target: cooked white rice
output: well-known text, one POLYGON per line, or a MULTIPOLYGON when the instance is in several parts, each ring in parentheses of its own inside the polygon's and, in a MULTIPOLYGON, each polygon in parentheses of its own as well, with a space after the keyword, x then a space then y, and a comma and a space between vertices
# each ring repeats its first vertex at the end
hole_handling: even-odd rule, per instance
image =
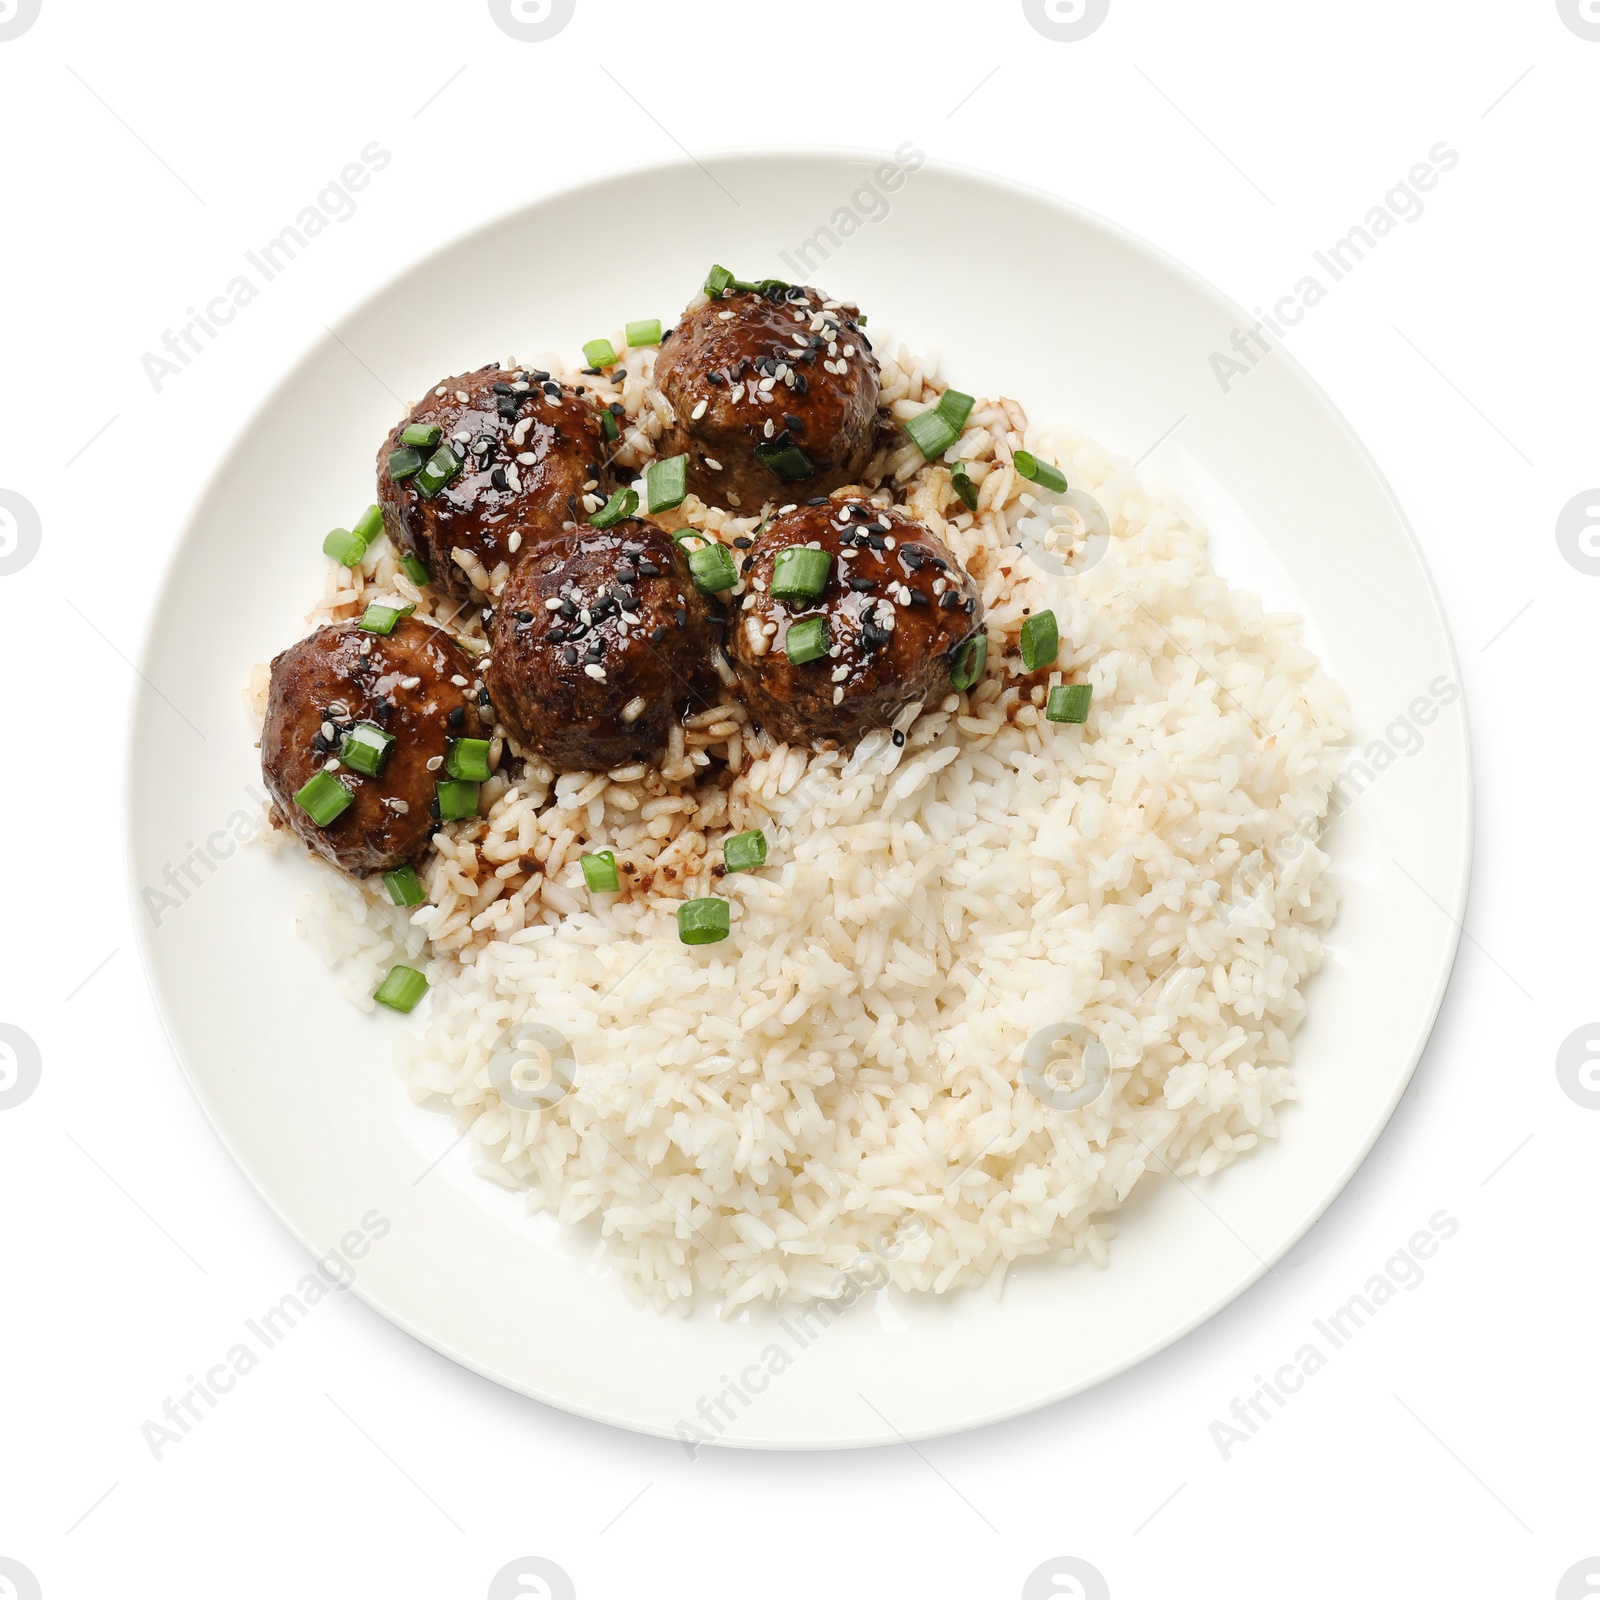
MULTIPOLYGON (((1106 1259, 1111 1217, 1144 1174, 1207 1175, 1276 1130, 1276 1106, 1295 1095, 1289 1047, 1336 903, 1314 842, 1345 731, 1342 699, 1301 642, 1296 618, 1268 614, 1212 571, 1205 536, 1181 506, 1080 434, 1031 426, 1015 401, 979 401, 957 450, 980 487, 979 514, 942 517, 948 474, 906 445, 882 463, 887 489, 960 554, 981 587, 991 641, 987 676, 971 691, 928 706, 897 749, 886 732, 826 756, 774 744, 752 728, 736 699, 694 719, 658 769, 557 776, 535 760, 518 781, 484 785, 486 819, 442 831, 420 872, 430 900, 409 916, 331 871, 302 918, 361 1007, 395 959, 425 966, 432 986, 400 1051, 411 1092, 471 1128, 483 1177, 525 1193, 528 1207, 598 1229, 629 1293, 657 1307, 687 1309, 698 1287, 727 1311, 747 1301, 838 1295, 844 1271, 909 1218, 885 1271, 900 1288, 939 1292, 1004 1277, 1024 1257, 1106 1259), (1078 1022, 1109 1058, 1109 1083, 1080 1109, 1054 1110, 1024 1082, 1024 1050, 1037 1032, 1078 1022), (1104 509, 1110 541, 1077 542, 1068 565, 1040 551, 1043 507, 1010 463, 1020 447, 1054 461, 1104 509), (1016 653, 1023 616, 1048 606, 1060 621, 1061 677, 1094 685, 1087 726, 1047 724, 1016 653), (570 1042, 572 1089, 546 1110, 502 1100, 506 1039, 570 1042), (679 943, 675 912, 682 899, 716 892, 731 904, 732 937, 702 948, 679 943), (603 847, 637 868, 650 887, 614 899, 587 893, 577 857, 603 847), (760 871, 718 876, 722 838, 753 826, 766 830, 771 853, 760 871)), ((378 594, 398 595, 481 649, 480 610, 419 594, 382 544, 356 573, 335 567, 314 622, 348 618, 378 594)), ((937 375, 902 349, 883 363, 884 400, 899 421, 937 398, 937 375)), ((628 465, 642 467, 661 425, 648 388, 650 356, 630 351, 628 465)), ((689 501, 682 520, 730 538, 755 524, 689 501)))

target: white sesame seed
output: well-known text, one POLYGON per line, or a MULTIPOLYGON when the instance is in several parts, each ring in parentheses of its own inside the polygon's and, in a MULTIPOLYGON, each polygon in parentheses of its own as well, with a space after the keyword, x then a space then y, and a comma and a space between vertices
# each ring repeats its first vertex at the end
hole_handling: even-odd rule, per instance
POLYGON ((633 614, 623 610, 620 615, 622 621, 631 627, 641 626, 642 618, 638 615, 633 614))
POLYGON ((514 493, 520 493, 522 487, 520 475, 517 466, 513 464, 506 467, 506 477, 511 489, 514 493))
POLYGON ((724 311, 717 314, 718 320, 728 321, 733 319, 734 315, 733 311, 724 311))
POLYGON ((456 674, 451 677, 451 683, 458 687, 464 688, 468 686, 468 680, 460 674, 456 674))
POLYGON ((708 408, 709 401, 703 397, 695 406, 691 413, 691 420, 696 421, 700 420, 705 414, 708 408))
POLYGON ((777 624, 775 620, 769 620, 762 625, 762 630, 765 635, 769 637, 775 636, 777 629, 777 624))
POLYGON ((336 731, 332 722, 326 720, 321 723, 320 731, 323 737, 330 740, 334 738, 336 731))
POLYGON ((539 458, 534 452, 521 452, 516 458, 517 463, 524 465, 532 465, 536 464, 539 458))
POLYGON ((333 773, 341 770, 338 758, 331 758, 324 763, 323 771, 333 773))
POLYGON ((531 416, 522 418, 513 429, 511 438, 515 446, 521 447, 525 442, 534 420, 531 416))
POLYGON ((849 676, 849 668, 845 665, 841 665, 833 670, 831 677, 831 681, 836 684, 841 683, 849 676))
POLYGON ((721 462, 708 457, 702 458, 706 467, 711 470, 720 472, 722 468, 721 462))
POLYGON ((763 434, 765 438, 770 439, 774 436, 775 430, 774 422, 770 418, 765 421, 763 428, 763 434))
POLYGON ((774 387, 777 380, 775 376, 768 376, 761 379, 759 383, 759 389, 764 393, 770 393, 774 387))
POLYGON ((561 596, 551 596, 546 599, 544 603, 546 611, 554 611, 559 609, 563 602, 561 596))
POLYGON ((399 797, 387 797, 385 802, 390 809, 397 814, 403 815, 409 812, 409 802, 399 797))
POLYGON ((595 663, 587 663, 584 668, 585 673, 593 679, 600 682, 606 682, 606 675, 604 669, 595 663))
POLYGON ((514 392, 521 393, 525 392, 529 389, 529 385, 526 381, 520 380, 512 383, 511 386, 514 392))
POLYGON ((835 705, 841 704, 843 698, 844 692, 842 687, 834 687, 832 698, 832 703, 835 705))
POLYGON ((427 760, 426 765, 427 770, 431 772, 439 770, 442 767, 444 759, 442 755, 434 755, 427 760))
POLYGON ((514 555, 520 548, 523 537, 520 531, 514 531, 508 536, 507 543, 508 551, 514 555))
POLYGON ((895 547, 895 540, 893 536, 886 534, 884 540, 885 550, 893 550, 895 547))
POLYGON ((854 356, 856 352, 856 347, 852 344, 846 344, 843 348, 843 355, 848 358, 854 356))
POLYGON ((436 396, 443 396, 447 392, 445 386, 441 386, 437 387, 434 392, 436 396))
POLYGON ((413 690, 420 686, 421 681, 420 677, 413 675, 400 680, 399 687, 409 690, 413 690))
POLYGON ((469 402, 469 396, 464 390, 459 390, 454 394, 457 401, 464 404, 469 402))
POLYGON ((746 385, 742 381, 730 391, 730 403, 737 404, 742 401, 745 395, 746 385))
POLYGON ((471 436, 469 430, 462 429, 454 432, 453 439, 457 442, 467 442, 471 436))
POLYGON ((755 604, 757 596, 753 593, 748 593, 743 597, 742 609, 747 610, 751 609, 755 604))
POLYGON ((619 717, 624 723, 631 724, 642 714, 646 706, 644 698, 640 696, 636 696, 623 707, 619 717))
POLYGON ((579 614, 579 621, 586 628, 590 625, 592 620, 590 611, 586 608, 581 608, 579 614))

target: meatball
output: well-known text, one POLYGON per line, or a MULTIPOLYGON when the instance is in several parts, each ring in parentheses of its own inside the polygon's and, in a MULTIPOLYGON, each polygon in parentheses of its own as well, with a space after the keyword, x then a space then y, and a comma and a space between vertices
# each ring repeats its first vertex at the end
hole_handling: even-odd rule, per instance
POLYGON ((488 737, 471 696, 473 664, 445 632, 425 622, 402 618, 387 636, 364 631, 354 622, 324 626, 273 659, 266 717, 260 745, 264 781, 282 817, 309 846, 346 872, 359 878, 402 865, 422 849, 436 825, 431 812, 451 737, 488 737), (329 776, 352 797, 339 815, 320 827, 294 796, 333 759, 339 764, 329 776), (354 760, 379 767, 376 775, 365 775, 341 756, 362 745, 354 760))
POLYGON ((982 615, 976 585, 950 550, 922 524, 855 496, 808 504, 772 520, 743 563, 748 589, 730 629, 729 655, 751 713, 770 733, 790 744, 849 744, 871 728, 887 726, 911 702, 939 699, 952 688, 952 669, 972 671, 981 649, 982 615), (822 568, 821 557, 778 558, 810 545, 827 557, 819 593, 785 599, 773 594, 775 575, 780 596, 808 566, 822 568), (820 619, 821 627, 805 626, 795 653, 805 652, 800 663, 790 659, 790 639, 810 619, 820 619))
POLYGON ((485 683, 501 721, 519 742, 561 769, 598 771, 650 758, 663 748, 673 714, 686 705, 716 703, 700 686, 720 633, 720 622, 689 576, 686 558, 666 533, 640 519, 628 519, 610 529, 587 528, 541 546, 518 567, 505 587, 491 627, 491 656, 485 683))
POLYGON ((585 486, 602 482, 608 453, 601 431, 600 411, 590 397, 555 383, 546 372, 489 367, 442 382, 397 425, 379 449, 377 487, 386 530, 397 546, 422 560, 434 582, 462 598, 495 586, 496 568, 514 566, 529 547, 562 534, 565 525, 581 520, 585 486), (429 477, 432 458, 446 447, 462 463, 459 471, 440 488, 429 477), (438 430, 437 442, 405 445, 402 438, 407 429, 438 430), (396 452, 403 452, 400 467, 392 463, 396 452))
POLYGON ((689 310, 664 344, 655 367, 655 381, 673 416, 658 445, 659 456, 688 455, 688 486, 707 502, 754 510, 773 498, 798 499, 858 483, 874 451, 880 371, 866 336, 856 325, 857 308, 835 302, 818 289, 769 283, 761 293, 735 289, 689 310))

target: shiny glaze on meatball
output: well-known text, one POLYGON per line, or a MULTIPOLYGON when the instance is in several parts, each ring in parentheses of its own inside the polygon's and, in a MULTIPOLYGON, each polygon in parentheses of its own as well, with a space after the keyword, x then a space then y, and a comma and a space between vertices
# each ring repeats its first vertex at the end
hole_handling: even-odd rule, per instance
MULTIPOLYGON (((533 546, 562 534, 565 526, 582 521, 585 485, 605 483, 608 451, 601 433, 600 412, 592 397, 556 383, 548 373, 491 365, 438 384, 392 431, 378 453, 378 489, 386 529, 398 547, 421 559, 435 583, 464 598, 483 592, 502 563, 508 570, 533 546), (430 499, 417 474, 396 482, 389 466, 406 427, 439 427, 441 440, 463 462, 460 472, 430 499), (459 548, 469 557, 465 567, 453 556, 459 548)), ((425 462, 439 445, 417 446, 425 462)))
POLYGON ((655 367, 655 382, 675 416, 657 446, 661 457, 687 453, 689 487, 706 502, 753 512, 770 500, 790 501, 858 482, 874 451, 880 370, 853 306, 833 302, 819 289, 773 284, 763 293, 734 290, 690 308, 665 342, 655 367))
POLYGON ((263 779, 283 819, 311 848, 356 878, 391 869, 415 857, 433 832, 432 808, 442 768, 429 769, 432 758, 445 758, 451 737, 488 737, 472 697, 473 667, 465 653, 440 629, 415 619, 402 619, 387 637, 362 630, 355 622, 327 625, 274 658, 261 748, 263 779), (393 737, 378 777, 365 776, 341 762, 333 775, 355 799, 327 827, 318 827, 293 796, 332 759, 337 760, 344 737, 360 723, 369 723, 393 737))
POLYGON ((485 680, 498 716, 519 743, 561 769, 599 771, 654 757, 664 746, 672 717, 686 705, 716 703, 697 689, 718 640, 712 610, 689 576, 686 558, 666 533, 643 520, 629 519, 610 529, 585 528, 542 546, 517 568, 502 594, 491 628, 491 659, 485 680))
POLYGON ((751 712, 770 733, 790 744, 849 744, 873 727, 888 727, 903 708, 915 701, 935 701, 951 690, 951 663, 967 640, 983 630, 977 587, 950 550, 920 522, 857 496, 801 506, 772 520, 743 562, 748 589, 729 625, 728 654, 751 712), (782 550, 815 544, 830 557, 825 586, 814 598, 784 600, 771 594, 775 563, 782 550), (798 665, 785 652, 790 628, 812 616, 824 619, 828 652, 798 665))

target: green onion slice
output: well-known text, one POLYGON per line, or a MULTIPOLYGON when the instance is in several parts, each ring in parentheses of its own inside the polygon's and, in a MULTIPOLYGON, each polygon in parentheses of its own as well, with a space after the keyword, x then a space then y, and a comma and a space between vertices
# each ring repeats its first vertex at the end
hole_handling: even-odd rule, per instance
POLYGON ((439 443, 442 436, 441 426, 414 423, 407 426, 401 431, 400 440, 402 445, 417 449, 431 449, 439 443))
POLYGON ((708 274, 703 286, 704 291, 711 300, 720 300, 735 281, 731 272, 719 265, 713 265, 708 274))
POLYGON ((960 500, 965 504, 969 511, 977 512, 979 489, 971 478, 966 463, 959 460, 951 465, 950 470, 952 486, 960 500))
POLYGON ((908 419, 902 425, 902 429, 917 446, 926 461, 932 461, 940 457, 960 439, 960 431, 936 407, 908 419))
POLYGON ((824 617, 811 617, 791 625, 785 636, 785 654, 792 665, 801 665, 826 655, 829 648, 829 642, 824 617))
POLYGON ((620 435, 620 430, 615 417, 608 408, 600 413, 601 431, 603 439, 607 442, 615 442, 620 435))
POLYGON ((767 858, 767 842, 760 828, 730 836, 724 842, 724 864, 727 872, 731 873, 751 870, 764 864, 767 858))
POLYGON ((346 766, 366 776, 376 776, 380 774, 395 740, 393 736, 374 723, 363 722, 358 724, 344 736, 340 749, 340 759, 346 766))
POLYGON ((359 622, 359 627, 365 631, 381 635, 391 634, 398 621, 403 617, 411 615, 415 610, 415 606, 410 604, 400 607, 394 607, 374 602, 368 605, 359 622))
POLYGON ((463 462, 446 443, 440 446, 426 461, 417 476, 417 487, 423 498, 431 500, 458 474, 463 462))
POLYGON ((409 907, 422 903, 426 896, 413 867, 408 864, 383 875, 383 882, 393 904, 403 907, 409 907))
POLYGON ((658 318, 627 322, 625 329, 627 345, 632 348, 659 344, 661 340, 662 326, 658 318))
POLYGON ((791 546, 780 551, 775 559, 770 591, 774 597, 788 601, 813 599, 822 593, 832 567, 832 557, 827 551, 806 546, 791 546))
POLYGON ((1066 477, 1053 465, 1038 458, 1024 449, 1014 454, 1014 466, 1020 475, 1044 488, 1059 492, 1065 491, 1068 486, 1066 477))
POLYGON ((426 992, 429 985, 423 974, 412 968, 402 965, 394 965, 372 997, 376 1002, 401 1013, 410 1013, 426 992))
POLYGON ((1059 723, 1082 724, 1087 721, 1093 691, 1090 683, 1053 686, 1048 695, 1045 713, 1047 720, 1059 723))
POLYGON ((419 585, 427 584, 430 580, 430 576, 427 568, 422 561, 413 555, 407 554, 400 557, 400 567, 413 582, 419 585))
POLYGON ((987 659, 987 634, 980 632, 967 639, 957 650, 951 665, 951 682, 954 689, 963 692, 972 687, 983 675, 987 659))
POLYGON ((295 793, 294 800, 309 815, 316 826, 327 827, 353 803, 354 797, 335 775, 322 769, 295 793))
POLYGON ((366 542, 350 530, 335 528, 328 533, 323 542, 323 552, 342 564, 353 568, 359 566, 367 553, 366 542))
POLYGON ((599 528, 609 528, 629 517, 636 511, 639 503, 637 492, 630 487, 616 491, 602 508, 590 516, 589 521, 592 526, 599 528))
POLYGON ((704 547, 689 553, 688 562, 691 578, 702 592, 710 594, 718 593, 733 587, 739 579, 731 553, 721 544, 709 543, 704 547))
POLYGON ((784 482, 796 482, 811 478, 815 470, 813 464, 801 448, 791 442, 781 445, 766 443, 756 446, 755 453, 758 459, 777 477, 784 482))
POLYGON ((410 448, 401 448, 392 452, 388 459, 388 469, 391 479, 398 483, 414 477, 424 464, 424 458, 418 450, 410 448))
POLYGON ((680 941, 690 946, 718 942, 728 937, 730 928, 728 902, 718 898, 702 898, 688 901, 679 907, 677 915, 680 941))
POLYGON ((587 888, 594 893, 616 893, 620 891, 620 880, 613 851, 606 850, 580 856, 580 863, 587 888))
POLYGON ((476 817, 478 809, 478 783, 466 780, 452 779, 437 781, 436 790, 441 822, 448 822, 476 817))
POLYGON ((687 476, 688 458, 685 453, 676 456, 652 462, 646 473, 646 509, 652 514, 671 509, 681 504, 687 495, 687 476))
POLYGON ((1055 614, 1050 610, 1043 610, 1030 615, 1024 622, 1021 630, 1020 649, 1024 667, 1031 672, 1054 665, 1059 652, 1059 631, 1055 614))
POLYGON ((452 778, 478 782, 487 781, 491 774, 489 762, 490 741, 485 739, 467 738, 455 738, 450 740, 445 763, 445 771, 452 778))
POLYGON ((952 389, 947 389, 941 397, 936 409, 959 433, 964 429, 975 404, 974 397, 952 389))
POLYGON ((583 350, 588 366, 599 368, 609 368, 617 363, 617 355, 609 339, 600 338, 584 343, 583 350))
POLYGON ((351 531, 367 545, 371 544, 384 530, 381 508, 375 504, 369 506, 353 526, 351 531))

